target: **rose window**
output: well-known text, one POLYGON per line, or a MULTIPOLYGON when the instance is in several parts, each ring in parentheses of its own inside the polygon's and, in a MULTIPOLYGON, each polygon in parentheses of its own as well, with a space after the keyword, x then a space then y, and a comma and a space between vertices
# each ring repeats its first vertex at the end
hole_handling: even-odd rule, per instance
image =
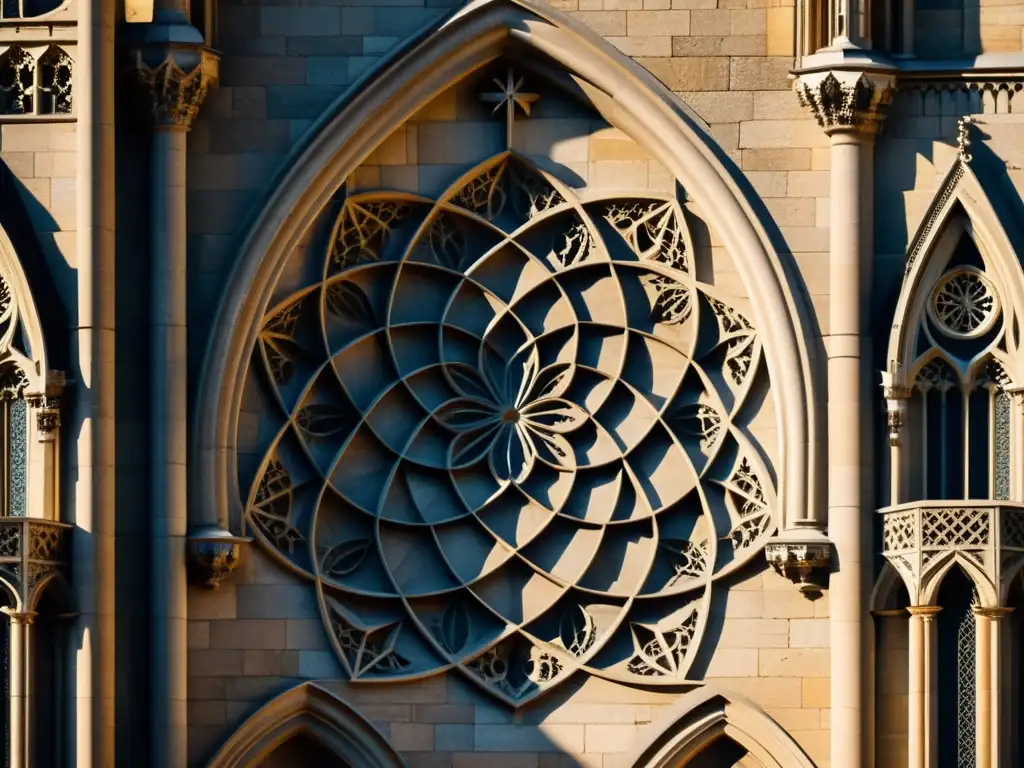
POLYGON ((990 330, 998 315, 998 302, 994 288, 986 276, 979 270, 965 266, 941 276, 933 291, 932 298, 928 308, 933 320, 947 333, 955 337, 974 338, 990 330))
POLYGON ((260 456, 245 504, 248 527, 278 558, 312 582, 334 650, 352 681, 409 679, 453 668, 505 701, 516 705, 580 672, 651 685, 687 681, 703 634, 715 583, 753 557, 776 525, 770 476, 744 422, 766 372, 756 330, 714 287, 698 280, 682 209, 673 198, 579 199, 570 189, 517 156, 504 153, 459 180, 438 201, 394 192, 351 195, 341 204, 325 255, 309 273, 297 274, 265 318, 253 364, 260 405, 260 456))

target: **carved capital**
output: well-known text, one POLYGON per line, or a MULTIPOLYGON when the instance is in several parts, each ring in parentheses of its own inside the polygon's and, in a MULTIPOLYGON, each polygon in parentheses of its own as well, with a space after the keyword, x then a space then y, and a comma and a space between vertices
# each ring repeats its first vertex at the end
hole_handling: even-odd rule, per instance
POLYGON ((801 104, 811 110, 820 126, 830 135, 835 132, 846 131, 873 134, 877 132, 884 115, 882 109, 892 101, 894 79, 892 75, 838 70, 803 74, 796 80, 796 91, 801 104))
POLYGON ((919 617, 926 622, 932 622, 942 610, 942 606, 928 605, 917 605, 915 606, 909 606, 905 609, 912 617, 919 617))
POLYGON ((972 607, 972 612, 977 616, 981 616, 993 620, 999 620, 1008 616, 1015 610, 1011 607, 1005 607, 987 608, 976 605, 972 607))
POLYGON ((798 531, 794 535, 769 541, 765 549, 766 559, 776 572, 786 577, 796 584, 800 592, 810 595, 820 593, 825 584, 832 557, 833 544, 822 536, 798 531))
POLYGON ((154 124, 161 128, 190 129, 210 87, 219 80, 219 57, 211 50, 204 48, 171 48, 162 60, 151 66, 141 50, 135 52, 135 66, 139 82, 143 88, 154 124))
POLYGON ((190 582, 215 590, 223 580, 239 565, 241 558, 241 544, 251 540, 247 538, 233 536, 229 532, 213 528, 204 528, 189 536, 187 547, 187 568, 190 582))

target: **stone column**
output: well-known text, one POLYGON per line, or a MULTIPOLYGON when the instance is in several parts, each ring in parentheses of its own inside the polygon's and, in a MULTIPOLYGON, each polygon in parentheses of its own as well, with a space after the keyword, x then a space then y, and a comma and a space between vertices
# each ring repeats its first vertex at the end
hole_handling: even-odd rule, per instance
POLYGON ((869 423, 873 413, 867 393, 866 363, 870 358, 865 330, 873 254, 873 146, 883 107, 891 98, 892 76, 840 71, 802 74, 796 84, 801 103, 810 108, 831 141, 830 276, 829 333, 825 340, 828 361, 828 533, 836 551, 830 582, 831 710, 831 757, 833 768, 863 768, 873 763, 871 681, 869 652, 872 625, 868 611, 871 572, 870 511, 866 490, 871 488, 871 460, 865 460, 864 424, 869 423))
POLYGON ((974 606, 973 611, 976 623, 976 713, 977 721, 976 762, 977 768, 996 768, 1000 765, 999 756, 1000 733, 999 722, 1001 714, 1000 700, 1001 638, 1002 618, 1012 612, 1011 608, 996 608, 990 609, 974 606))
POLYGON ((3 609, 9 620, 9 708, 10 764, 11 768, 28 768, 31 761, 32 729, 31 719, 30 680, 31 672, 30 645, 30 627, 36 615, 34 612, 18 612, 12 609, 3 609))
POLYGON ((154 125, 151 150, 151 283, 150 287, 151 381, 151 512, 152 517, 151 590, 152 631, 150 763, 155 768, 183 768, 187 763, 187 590, 186 565, 187 501, 187 314, 186 137, 210 84, 217 79, 217 57, 203 47, 203 38, 182 13, 159 10, 152 26, 164 29, 148 31, 149 39, 176 40, 175 48, 141 47, 136 51, 137 70, 147 98, 154 125))
POLYGON ((78 48, 76 82, 84 86, 75 90, 76 134, 76 226, 75 253, 76 303, 70 321, 72 370, 69 377, 77 382, 67 431, 69 476, 76 479, 65 488, 70 498, 66 508, 76 529, 72 568, 77 615, 70 655, 69 726, 67 737, 75 768, 106 768, 115 764, 115 516, 116 281, 115 140, 115 23, 118 5, 112 0, 84 0, 78 6, 78 48))
POLYGON ((908 768, 934 768, 937 764, 936 729, 938 701, 936 685, 937 669, 937 625, 935 619, 941 608, 937 606, 912 606, 907 609, 911 616, 910 623, 908 665, 909 678, 908 725, 908 768))

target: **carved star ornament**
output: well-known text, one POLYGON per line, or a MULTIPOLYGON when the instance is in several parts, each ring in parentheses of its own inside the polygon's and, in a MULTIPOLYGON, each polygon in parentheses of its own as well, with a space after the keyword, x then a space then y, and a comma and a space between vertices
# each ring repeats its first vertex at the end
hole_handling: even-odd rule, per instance
MULTIPOLYGON (((767 371, 757 330, 718 288, 699 280, 692 266, 692 245, 678 201, 653 195, 581 200, 570 188, 514 152, 503 152, 458 178, 437 199, 387 192, 350 195, 341 206, 327 250, 315 255, 319 277, 291 290, 265 314, 250 371, 259 400, 261 448, 244 484, 247 528, 275 558, 311 582, 329 638, 349 680, 368 683, 420 678, 452 669, 514 707, 582 673, 648 686, 692 681, 691 667, 704 638, 711 596, 723 578, 754 558, 777 525, 771 476, 749 430, 749 395, 767 371)), ((526 112, 536 99, 511 74, 486 100, 526 112)))

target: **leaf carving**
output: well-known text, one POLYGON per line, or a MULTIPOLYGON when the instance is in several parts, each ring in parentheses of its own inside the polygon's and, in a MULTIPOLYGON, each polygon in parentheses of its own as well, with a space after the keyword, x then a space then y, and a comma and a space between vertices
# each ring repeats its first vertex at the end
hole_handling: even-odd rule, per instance
POLYGON ((442 614, 440 638, 442 645, 448 653, 455 655, 464 648, 468 640, 469 634, 469 617, 462 602, 451 602, 442 614))
POLYGON ((350 321, 369 327, 376 326, 375 312, 365 292, 356 283, 346 280, 342 280, 331 284, 326 290, 326 303, 329 310, 335 314, 350 321))
POLYGON ((322 564, 323 571, 329 576, 337 578, 351 574, 362 564, 369 550, 371 543, 369 539, 356 539, 335 545, 328 550, 323 557, 322 564))

